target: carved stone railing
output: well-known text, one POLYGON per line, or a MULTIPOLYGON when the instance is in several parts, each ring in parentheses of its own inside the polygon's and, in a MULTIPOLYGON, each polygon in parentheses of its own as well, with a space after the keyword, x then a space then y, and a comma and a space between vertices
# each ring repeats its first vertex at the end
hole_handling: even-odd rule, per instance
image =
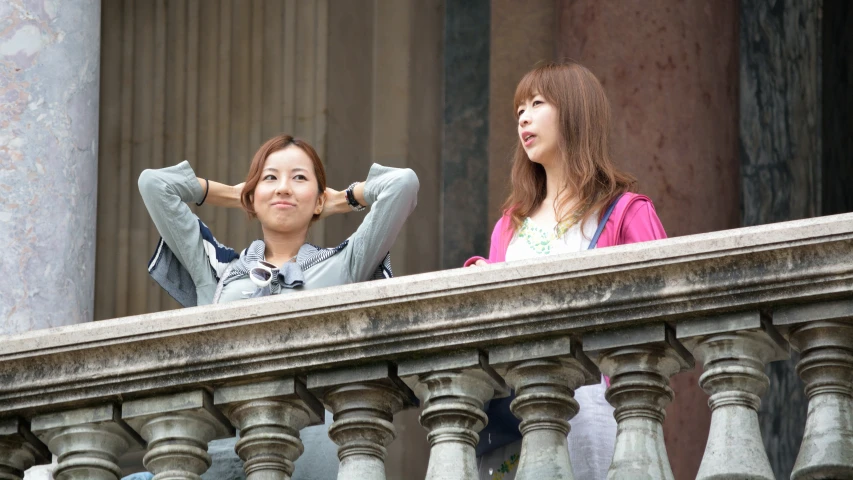
POLYGON ((699 383, 710 396, 711 428, 698 478, 773 479, 756 418, 761 397, 769 385, 764 364, 788 357, 791 346, 801 353, 797 370, 805 382, 809 406, 804 438, 792 479, 853 478, 853 215, 841 215, 611 248, 512 264, 454 270, 275 297, 111 320, 0 338, 0 479, 18 479, 27 467, 58 455, 57 478, 117 479, 117 458, 129 451, 145 449, 143 464, 158 479, 197 478, 210 466, 206 443, 242 431, 236 450, 250 479, 288 479, 303 449, 299 429, 323 421, 324 407, 335 414, 328 436, 339 445, 339 479, 383 479, 386 448, 394 439, 393 417, 400 409, 422 407, 421 421, 432 448, 427 479, 476 479, 475 445, 486 420, 483 402, 516 389, 512 410, 522 421, 523 444, 517 479, 573 479, 566 446, 567 420, 578 411, 573 390, 608 375, 612 381, 605 398, 614 406, 618 430, 610 479, 672 479, 662 431, 665 407, 675 400, 668 378, 701 360, 705 369, 699 383))

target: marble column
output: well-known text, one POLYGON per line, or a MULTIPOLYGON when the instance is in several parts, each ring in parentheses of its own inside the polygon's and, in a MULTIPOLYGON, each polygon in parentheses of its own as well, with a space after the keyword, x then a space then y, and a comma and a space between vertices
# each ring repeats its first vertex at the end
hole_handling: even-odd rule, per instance
POLYGON ((557 480, 575 480, 569 454, 567 436, 570 431, 569 420, 575 416, 581 407, 574 398, 574 392, 579 386, 595 384, 601 382, 601 373, 595 365, 584 353, 578 341, 568 335, 489 348, 488 352, 489 362, 517 394, 510 407, 514 415, 522 420, 519 428, 523 436, 518 467, 515 478, 519 480, 536 480, 545 478, 557 480))
POLYGON ((120 409, 111 403, 94 407, 37 415, 32 422, 32 430, 58 458, 59 462, 52 474, 58 480, 117 480, 122 477, 118 459, 128 451, 143 449, 145 442, 120 419, 120 409))
POLYGON ((794 480, 811 480, 824 478, 843 479, 853 479, 853 300, 841 300, 780 307, 773 311, 773 323, 788 328, 788 336, 792 347, 801 354, 795 370, 805 383, 804 392, 808 400, 807 416, 803 436, 790 478, 794 480))
POLYGON ((339 464, 337 480, 386 480, 385 461, 387 454, 386 447, 396 438, 396 429, 392 423, 394 415, 402 409, 418 403, 414 394, 397 375, 397 369, 394 365, 382 362, 357 367, 327 370, 307 375, 307 385, 313 394, 322 399, 324 404, 334 415, 334 421, 329 428, 328 435, 339 447, 338 452, 339 464))
POLYGON ((486 356, 475 350, 469 350, 451 354, 444 354, 399 362, 399 373, 414 390, 424 407, 420 417, 421 424, 428 432, 428 439, 431 446, 428 469, 425 479, 430 480, 474 480, 478 478, 475 448, 479 440, 478 432, 489 422, 484 409, 484 403, 497 395, 503 397, 509 393, 504 381, 489 365, 486 356))
POLYGON ((769 379, 764 372, 766 363, 788 359, 788 345, 772 324, 769 317, 755 311, 686 320, 677 324, 677 336, 704 366, 705 372, 700 378, 700 385, 710 396, 709 403, 712 413, 712 420, 704 456, 696 479, 705 480, 725 478, 763 479, 770 480, 775 478, 761 436, 757 412, 761 403, 760 397, 769 387, 769 379))
POLYGON ((444 88, 443 137, 441 144, 441 202, 440 229, 442 233, 440 267, 444 269, 460 267, 468 257, 486 254, 489 245, 488 204, 489 165, 488 150, 489 110, 489 78, 490 0, 475 0, 463 2, 446 2, 444 8, 444 88))
POLYGON ((235 432, 228 420, 215 408, 210 394, 204 389, 175 394, 151 397, 125 402, 122 407, 122 419, 147 442, 147 452, 143 459, 143 463, 146 469, 155 474, 154 480, 172 480, 176 479, 201 480, 200 476, 211 466, 211 458, 207 452, 209 441, 216 439, 233 437, 235 432))
POLYGON ((791 476, 791 480, 814 480, 826 478, 841 479, 853 479, 853 323, 849 317, 839 321, 816 321, 793 327, 790 334, 791 343, 802 354, 796 370, 806 384, 805 391, 808 401, 808 411, 803 440, 791 476))
POLYGON ((669 326, 662 324, 657 324, 612 331, 595 332, 583 338, 584 348, 590 351, 599 351, 598 365, 602 373, 610 378, 611 384, 604 396, 615 409, 614 415, 617 422, 617 435, 613 458, 607 476, 610 480, 635 479, 639 478, 669 480, 685 477, 674 476, 664 442, 663 423, 666 415, 665 410, 674 397, 674 392, 669 386, 669 380, 674 374, 694 368, 695 363, 693 357, 677 339, 669 326))
POLYGON ((100 0, 56 1, 7 0, 0 3, 0 102, 0 201, 0 244, 5 248, 0 273, 0 335, 92 320, 94 293, 100 40, 100 0))
POLYGON ((214 392, 214 402, 240 431, 240 440, 236 442, 235 451, 242 460, 247 480, 290 480, 294 472, 294 462, 305 450, 298 431, 309 425, 322 425, 324 416, 324 410, 321 403, 308 392, 304 384, 293 376, 280 379, 219 387, 214 392))

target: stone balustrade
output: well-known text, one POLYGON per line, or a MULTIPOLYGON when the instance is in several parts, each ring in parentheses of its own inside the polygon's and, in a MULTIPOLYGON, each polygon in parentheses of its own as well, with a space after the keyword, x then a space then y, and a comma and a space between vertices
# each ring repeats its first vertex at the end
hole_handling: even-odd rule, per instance
POLYGON ((720 232, 501 265, 454 270, 268 298, 96 322, 0 338, 0 479, 20 479, 28 467, 58 456, 56 479, 118 479, 118 457, 136 452, 155 479, 197 479, 211 465, 206 443, 242 432, 236 447, 248 479, 289 479, 303 450, 300 429, 322 423, 324 407, 335 415, 328 435, 338 446, 340 480, 384 479, 386 447, 395 440, 394 414, 405 408, 418 408, 431 449, 427 479, 477 479, 474 447, 485 424, 484 402, 516 391, 511 411, 520 418, 523 443, 517 479, 574 479, 566 445, 569 420, 579 409, 573 390, 609 375, 611 383, 605 398, 614 406, 618 432, 608 479, 673 479, 663 440, 664 407, 679 400, 669 386, 669 378, 701 361, 705 370, 699 384, 709 395, 712 423, 698 479, 773 479, 756 418, 761 396, 770 386, 763 366, 788 357, 791 347, 801 353, 797 370, 805 383, 809 406, 805 434, 792 479, 853 479, 853 214, 720 232))

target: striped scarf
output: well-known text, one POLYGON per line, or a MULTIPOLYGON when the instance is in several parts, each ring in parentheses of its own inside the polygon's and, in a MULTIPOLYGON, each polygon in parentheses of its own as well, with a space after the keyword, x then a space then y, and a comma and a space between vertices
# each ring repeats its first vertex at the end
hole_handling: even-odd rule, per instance
MULTIPOLYGON (((265 246, 263 240, 256 240, 240 254, 234 250, 218 242, 204 223, 198 220, 203 247, 214 275, 218 281, 213 303, 217 302, 223 286, 245 275, 264 258, 265 246)), ((197 296, 196 287, 188 271, 182 266, 161 237, 148 264, 149 274, 160 286, 184 307, 197 306, 197 296)), ((345 248, 349 244, 347 240, 334 248, 322 248, 306 243, 300 248, 295 262, 289 262, 283 268, 273 272, 274 278, 269 287, 256 291, 253 296, 263 296, 278 293, 284 288, 297 288, 304 285, 304 271, 330 258, 345 248)), ((390 252, 377 267, 371 279, 375 280, 393 277, 390 261, 390 252)))
MULTIPOLYGON (((335 254, 347 244, 345 243, 335 249, 328 249, 329 254, 320 260, 315 260, 313 254, 318 250, 309 244, 304 244, 300 249, 296 257, 295 262, 291 261, 284 264, 281 268, 272 270, 272 279, 269 285, 263 288, 259 287, 251 297, 258 297, 279 294, 282 288, 296 288, 304 286, 304 279, 303 270, 307 269, 310 263, 315 264, 335 254)), ((261 240, 256 240, 241 253, 238 261, 233 263, 227 271, 221 281, 222 285, 227 285, 238 278, 248 276, 251 269, 256 267, 260 261, 265 260, 265 243, 261 240)))

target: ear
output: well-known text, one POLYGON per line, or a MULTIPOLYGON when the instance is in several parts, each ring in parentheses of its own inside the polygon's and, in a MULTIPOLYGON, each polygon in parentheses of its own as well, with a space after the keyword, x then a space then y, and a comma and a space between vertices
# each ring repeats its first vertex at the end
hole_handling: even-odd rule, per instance
POLYGON ((326 197, 325 193, 318 195, 317 204, 315 208, 314 213, 315 215, 319 215, 323 211, 325 202, 326 202, 326 197))

